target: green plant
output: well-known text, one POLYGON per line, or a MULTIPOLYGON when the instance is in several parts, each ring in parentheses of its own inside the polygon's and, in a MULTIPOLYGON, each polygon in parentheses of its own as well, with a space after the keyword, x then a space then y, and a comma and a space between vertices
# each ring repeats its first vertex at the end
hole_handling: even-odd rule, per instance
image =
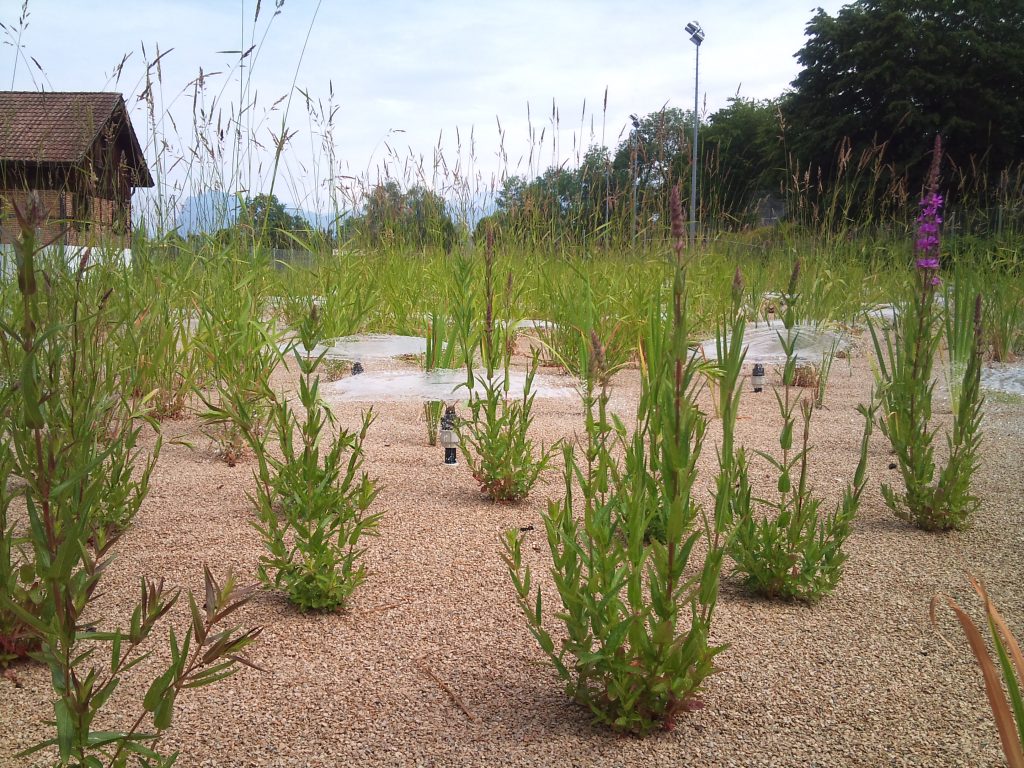
POLYGON ((959 370, 961 376, 975 346, 974 333, 973 298, 979 292, 977 288, 978 280, 974 278, 975 270, 961 269, 944 284, 943 303, 941 309, 948 356, 951 367, 959 370))
MULTIPOLYGON (((570 271, 544 274, 546 301, 553 323, 545 329, 541 338, 545 362, 557 365, 578 378, 586 375, 592 332, 602 338, 606 363, 603 375, 609 378, 628 363, 635 352, 642 314, 636 308, 616 306, 616 302, 627 292, 623 283, 629 274, 620 270, 610 274, 600 274, 591 263, 578 264, 570 262, 570 271)), ((641 300, 649 298, 641 293, 641 300)))
POLYGON ((190 309, 187 287, 199 276, 195 260, 182 258, 183 266, 161 263, 147 251, 137 251, 133 257, 133 268, 117 271, 118 282, 112 298, 122 319, 112 334, 112 340, 125 364, 125 388, 138 398, 146 397, 154 419, 179 418, 184 414, 188 396, 195 386, 198 369, 192 331, 195 315, 190 309))
POLYGON ((596 720, 624 732, 643 734, 657 728, 671 729, 679 713, 701 706, 698 696, 704 681, 714 670, 713 659, 724 647, 709 644, 724 547, 717 525, 704 518, 692 495, 707 419, 697 408, 693 396, 701 365, 686 348, 686 266, 682 215, 677 188, 672 195, 673 231, 676 237, 673 318, 669 326, 652 322, 645 340, 643 391, 632 436, 609 412, 604 373, 605 359, 600 341, 595 333, 585 383, 586 443, 580 458, 570 445, 564 446, 566 496, 550 503, 544 522, 553 563, 551 571, 561 604, 554 617, 564 625, 564 637, 558 644, 545 625, 542 593, 538 586, 535 599, 531 568, 522 561, 521 535, 509 530, 503 538, 504 556, 519 603, 531 631, 566 686, 567 694, 590 710, 596 720), (646 533, 654 517, 664 520, 665 541, 651 540, 646 533), (708 543, 703 562, 696 562, 695 547, 702 534, 700 519, 708 543))
MULTIPOLYGON (((460 425, 459 434, 464 456, 474 478, 488 497, 496 501, 516 501, 527 495, 550 460, 552 451, 541 448, 539 457, 535 455, 534 443, 528 437, 535 394, 532 390, 539 360, 534 354, 526 376, 521 400, 509 395, 511 346, 508 340, 515 331, 509 317, 496 326, 494 315, 494 286, 493 282, 494 248, 493 234, 489 234, 485 254, 484 294, 485 298, 485 321, 479 344, 485 372, 475 376, 475 386, 470 390, 469 405, 471 416, 460 425), (502 368, 502 377, 496 376, 499 363, 502 368)), ((466 353, 467 381, 473 382, 472 354, 466 353)))
POLYGON ((491 499, 497 501, 516 501, 526 496, 550 461, 551 452, 543 449, 537 457, 533 442, 527 437, 532 420, 532 408, 535 396, 532 387, 537 368, 536 355, 526 375, 522 400, 507 395, 500 380, 478 376, 477 383, 483 392, 479 394, 474 390, 470 400, 471 417, 460 424, 459 434, 463 451, 472 474, 483 492, 491 499))
MULTIPOLYGON (((40 217, 34 200, 27 212, 14 207, 21 234, 15 243, 21 311, 20 330, 4 324, 3 335, 16 341, 23 353, 17 390, 18 408, 3 408, 0 432, 8 438, 13 451, 2 456, 4 487, 13 475, 24 481, 18 492, 24 499, 29 529, 14 552, 6 547, 14 541, 13 530, 4 518, 1 575, 9 588, 12 567, 19 571, 14 590, 0 592, 0 615, 21 621, 19 642, 31 638, 25 650, 48 666, 53 687, 55 736, 17 755, 23 757, 56 746, 56 766, 123 767, 134 757, 139 765, 171 766, 176 756, 158 752, 159 735, 171 725, 175 701, 182 690, 210 684, 231 675, 244 660, 237 653, 254 641, 260 630, 219 629, 221 622, 245 601, 235 600, 233 579, 220 589, 207 569, 206 618, 190 596, 193 620, 180 645, 172 629, 169 640, 171 661, 149 688, 140 714, 126 731, 95 731, 93 725, 126 673, 146 657, 140 648, 178 597, 163 590, 162 582, 143 579, 141 600, 133 610, 129 632, 83 629, 85 619, 110 561, 110 549, 120 532, 121 513, 133 514, 147 491, 145 482, 133 486, 130 477, 137 458, 135 444, 143 415, 112 393, 121 380, 108 355, 90 335, 110 293, 109 289, 91 308, 82 297, 88 254, 83 256, 73 277, 69 318, 51 311, 59 302, 64 277, 56 269, 41 274, 36 265, 42 250, 34 238, 40 217), (140 731, 150 714, 156 732, 140 731)), ((142 474, 148 478, 159 444, 142 474)), ((5 512, 9 501, 6 489, 0 501, 5 512)))
MULTIPOLYGON (((827 351, 823 354, 821 362, 817 367, 817 372, 816 391, 814 403, 815 407, 820 408, 824 407, 825 397, 834 361, 840 354, 841 339, 836 337, 827 351)), ((842 354, 845 356, 845 350, 842 354)))
MULTIPOLYGON (((999 662, 999 672, 993 663, 981 632, 968 614, 951 598, 945 596, 945 601, 957 618, 983 674, 987 698, 996 723, 1005 757, 1009 768, 1024 768, 1024 700, 1020 688, 1024 680, 1024 656, 1015 637, 981 583, 972 577, 970 583, 983 602, 991 641, 999 662), (1003 690, 1004 685, 1009 697, 1009 704, 1003 690), (1000 682, 1000 670, 1002 675, 1002 686, 1000 682)), ((933 625, 937 624, 936 610, 940 597, 936 596, 931 600, 930 614, 933 625)))
POLYGON ((941 308, 946 348, 943 371, 954 411, 958 408, 965 371, 975 344, 974 321, 973 314, 974 304, 973 299, 978 293, 979 281, 976 275, 976 270, 961 268, 943 286, 943 300, 941 308))
MULTIPOLYGON (((217 454, 231 467, 241 458, 248 441, 247 430, 259 431, 268 418, 269 377, 280 362, 282 355, 279 349, 281 333, 275 329, 273 323, 262 316, 262 294, 257 284, 258 273, 238 274, 230 298, 202 306, 196 338, 197 347, 205 359, 213 379, 211 392, 202 387, 195 390, 207 408, 200 415, 206 427, 206 434, 217 445, 217 454), (236 416, 244 415, 244 420, 226 417, 223 405, 229 401, 235 403, 236 416), (244 408, 239 409, 238 402, 245 402, 244 408)), ((241 266, 232 263, 226 271, 229 278, 241 266)))
POLYGON ((978 449, 981 439, 982 397, 980 385, 982 330, 980 293, 974 301, 974 342, 966 361, 951 431, 947 436, 948 458, 937 479, 932 430, 930 423, 933 390, 932 369, 940 338, 936 297, 938 284, 942 198, 937 192, 941 145, 937 139, 927 193, 923 201, 919 223, 913 298, 901 303, 890 332, 871 328, 876 360, 879 368, 880 430, 891 442, 904 484, 901 492, 884 483, 881 491, 886 502, 896 515, 926 530, 963 529, 980 502, 971 491, 971 479, 978 462, 978 449))
MULTIPOLYGON (((258 462, 255 503, 259 520, 254 524, 268 552, 261 557, 258 574, 264 586, 282 589, 291 602, 303 610, 336 610, 344 607, 353 591, 365 580, 365 568, 361 562, 364 551, 362 537, 374 534, 382 513, 368 511, 378 492, 377 484, 362 472, 363 442, 374 416, 367 411, 358 432, 339 430, 329 447, 323 446, 325 431, 336 427, 333 415, 319 397, 318 367, 323 357, 307 357, 297 349, 293 351, 300 373, 298 399, 302 412, 301 418, 285 396, 266 389, 270 408, 270 430, 260 432, 252 427, 255 422, 245 396, 229 396, 229 412, 245 433, 258 462), (268 449, 268 434, 276 436, 280 459, 268 449)), ((300 330, 299 341, 307 349, 313 349, 318 340, 317 312, 313 310, 300 330)))
POLYGON ((999 362, 1012 362, 1016 357, 1024 352, 1024 292, 1020 287, 1019 277, 1015 279, 1006 279, 1010 276, 996 274, 988 282, 987 298, 984 318, 985 340, 984 345, 990 351, 992 359, 999 362))
MULTIPOLYGON (((850 532, 866 482, 868 448, 874 413, 873 406, 858 408, 866 420, 853 482, 847 485, 842 498, 832 514, 823 517, 820 513, 821 499, 814 497, 809 482, 810 456, 810 427, 814 406, 810 400, 792 392, 797 371, 796 332, 797 283, 801 263, 796 261, 784 299, 783 323, 786 333, 778 333, 786 358, 782 376, 783 394, 775 392, 783 424, 779 439, 781 457, 758 451, 778 472, 778 501, 759 500, 769 513, 759 517, 753 505, 744 456, 741 450, 733 467, 723 467, 720 476, 736 486, 735 529, 729 552, 735 562, 734 572, 740 574, 751 591, 769 598, 798 599, 813 602, 830 593, 838 583, 846 557, 842 547, 850 532), (802 423, 800 448, 793 452, 798 406, 802 423)), ((728 342, 719 339, 719 347, 732 351, 742 340, 742 326, 735 322, 728 342)))
MULTIPOLYGON (((15 459, 11 446, 6 443, 0 446, 0 590, 8 599, 22 610, 34 616, 38 615, 38 604, 44 596, 42 588, 35 577, 35 567, 27 551, 30 542, 27 536, 18 534, 13 521, 9 521, 8 512, 15 493, 12 487, 15 459)), ((20 617, 19 613, 0 603, 0 668, 5 668, 13 661, 25 658, 40 648, 40 640, 20 617)), ((5 420, 10 417, 8 410, 13 400, 14 389, 5 386, 0 392, 0 412, 5 420)))

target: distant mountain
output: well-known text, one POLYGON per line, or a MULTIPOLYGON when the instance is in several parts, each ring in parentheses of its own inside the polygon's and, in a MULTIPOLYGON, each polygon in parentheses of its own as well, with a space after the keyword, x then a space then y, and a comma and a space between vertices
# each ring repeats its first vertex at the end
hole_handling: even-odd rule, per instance
POLYGON ((184 236, 195 233, 216 231, 232 225, 237 218, 239 207, 238 199, 224 192, 210 191, 187 197, 176 216, 176 224, 179 233, 184 236))

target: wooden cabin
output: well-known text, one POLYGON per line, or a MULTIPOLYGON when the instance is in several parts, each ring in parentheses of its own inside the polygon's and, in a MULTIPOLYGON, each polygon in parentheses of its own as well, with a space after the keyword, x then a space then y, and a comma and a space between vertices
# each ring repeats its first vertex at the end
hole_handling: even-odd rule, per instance
POLYGON ((38 236, 45 241, 59 239, 71 246, 99 245, 116 248, 129 248, 132 222, 131 200, 134 187, 152 187, 154 183, 120 92, 32 92, 0 91, 0 244, 10 244, 18 234, 12 204, 24 207, 31 192, 37 193, 45 219, 38 236))

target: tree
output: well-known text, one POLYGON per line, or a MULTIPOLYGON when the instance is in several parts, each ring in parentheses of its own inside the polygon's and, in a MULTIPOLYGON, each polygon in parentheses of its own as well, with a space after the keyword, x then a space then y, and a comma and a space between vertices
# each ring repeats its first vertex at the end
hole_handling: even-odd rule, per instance
POLYGON ((448 211, 448 206, 442 195, 421 186, 415 186, 404 192, 394 179, 374 186, 367 197, 365 209, 362 216, 351 219, 351 229, 366 238, 372 246, 391 245, 421 248, 429 246, 443 247, 447 252, 453 247, 456 236, 456 227, 448 211))
POLYGON ((688 197, 694 113, 675 108, 667 108, 638 119, 638 124, 619 145, 612 163, 621 197, 628 198, 619 202, 632 206, 631 184, 636 183, 636 209, 642 221, 656 215, 667 222, 667 201, 670 189, 680 182, 688 197))
POLYGON ((981 161, 994 174, 1020 159, 1024 144, 1024 5, 1018 0, 858 0, 842 8, 834 18, 820 8, 806 27, 807 41, 796 57, 803 68, 792 84, 794 89, 784 100, 783 109, 797 155, 806 163, 834 172, 837 147, 848 137, 855 151, 887 141, 887 155, 897 174, 909 172, 915 187, 924 177, 934 136, 941 133, 950 158, 962 166, 981 161))
POLYGON ((785 175, 787 162, 779 110, 779 100, 755 100, 737 97, 729 99, 729 106, 711 115, 708 126, 703 130, 701 174, 701 186, 703 203, 724 219, 735 220, 742 219, 764 195, 778 192, 785 175))
POLYGON ((295 247, 295 237, 304 240, 312 226, 300 216, 288 213, 284 205, 272 194, 260 194, 252 198, 247 198, 239 222, 252 228, 253 237, 272 248, 279 249, 290 249, 295 247))
POLYGON ((598 232, 612 215, 614 191, 610 154, 605 146, 592 146, 586 152, 577 168, 551 167, 531 182, 517 175, 506 177, 496 198, 496 211, 477 226, 477 237, 488 227, 494 228, 496 235, 535 242, 547 235, 581 242, 598 232))

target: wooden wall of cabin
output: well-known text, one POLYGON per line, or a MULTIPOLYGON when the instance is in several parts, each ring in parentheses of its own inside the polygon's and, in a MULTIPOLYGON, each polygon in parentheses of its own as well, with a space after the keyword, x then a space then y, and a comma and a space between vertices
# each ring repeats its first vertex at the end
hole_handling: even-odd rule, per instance
MULTIPOLYGON (((46 189, 35 191, 41 205, 44 221, 38 232, 38 236, 43 243, 64 237, 64 243, 71 245, 87 245, 123 248, 130 246, 131 222, 130 197, 124 204, 102 197, 60 190, 46 189)), ((18 235, 18 225, 13 212, 13 205, 17 205, 23 210, 27 209, 30 192, 23 190, 0 190, 0 243, 11 244, 18 235)))

